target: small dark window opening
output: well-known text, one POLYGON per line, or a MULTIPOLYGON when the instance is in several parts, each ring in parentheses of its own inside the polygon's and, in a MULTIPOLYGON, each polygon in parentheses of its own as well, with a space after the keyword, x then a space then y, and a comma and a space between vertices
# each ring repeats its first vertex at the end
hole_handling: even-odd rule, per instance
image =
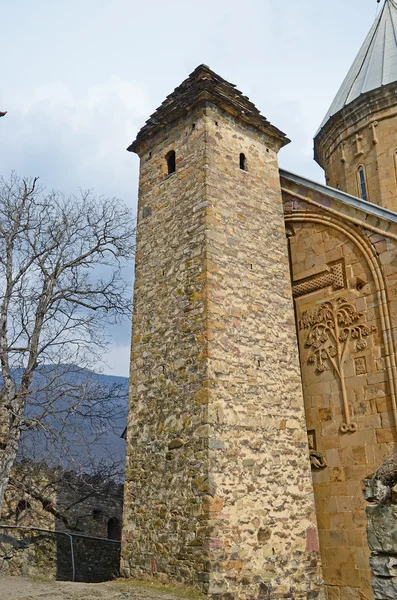
POLYGON ((361 291, 364 287, 366 284, 366 282, 358 278, 357 277, 356 285, 356 287, 355 285, 357 291, 361 291))
POLYGON ((171 150, 166 156, 167 166, 168 170, 168 174, 173 174, 176 170, 176 158, 175 151, 171 150))
POLYGON ((366 189, 365 173, 364 168, 362 165, 358 170, 359 185, 360 195, 363 200, 367 201, 368 200, 367 187, 366 189))
POLYGON ((29 502, 25 500, 20 500, 17 505, 15 512, 16 521, 17 523, 22 514, 23 513, 31 508, 31 506, 29 502))
POLYGON ((92 512, 92 515, 95 520, 99 519, 101 515, 101 510, 97 508, 94 508, 92 512))
POLYGON ((109 519, 107 526, 108 534, 108 539, 113 540, 120 540, 121 538, 121 526, 120 521, 116 518, 114 517, 109 519))
POLYGON ((247 170, 246 159, 245 155, 242 153, 240 153, 240 169, 245 171, 247 170))

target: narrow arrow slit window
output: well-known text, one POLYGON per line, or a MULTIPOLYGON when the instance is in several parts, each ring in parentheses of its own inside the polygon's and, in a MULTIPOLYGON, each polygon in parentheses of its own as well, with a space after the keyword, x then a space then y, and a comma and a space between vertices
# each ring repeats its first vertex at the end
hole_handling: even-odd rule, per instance
POLYGON ((367 202, 368 198, 366 182, 364 166, 360 165, 358 169, 358 180, 360 197, 367 202))
POLYGON ((167 153, 166 158, 168 173, 168 175, 174 173, 176 170, 176 155, 174 150, 171 150, 171 151, 167 153))

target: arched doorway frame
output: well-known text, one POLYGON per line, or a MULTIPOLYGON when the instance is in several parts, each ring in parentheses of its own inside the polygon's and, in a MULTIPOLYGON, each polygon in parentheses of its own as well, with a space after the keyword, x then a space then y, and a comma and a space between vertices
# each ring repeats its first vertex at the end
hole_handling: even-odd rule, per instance
MULTIPOLYGON (((363 256, 370 270, 375 285, 379 315, 382 334, 382 339, 385 351, 385 361, 388 377, 393 410, 395 427, 397 428, 397 399, 396 395, 397 383, 397 365, 395 349, 395 342, 391 322, 386 282, 381 265, 375 250, 372 245, 369 239, 358 230, 357 226, 352 227, 351 225, 332 215, 315 211, 297 210, 285 215, 285 222, 286 226, 295 223, 310 223, 319 224, 338 231, 344 235, 355 244, 363 256)), ((294 197, 294 193, 288 192, 288 194, 294 197)), ((387 232, 383 233, 387 238, 387 232)), ((361 227, 365 228, 364 222, 361 227)))

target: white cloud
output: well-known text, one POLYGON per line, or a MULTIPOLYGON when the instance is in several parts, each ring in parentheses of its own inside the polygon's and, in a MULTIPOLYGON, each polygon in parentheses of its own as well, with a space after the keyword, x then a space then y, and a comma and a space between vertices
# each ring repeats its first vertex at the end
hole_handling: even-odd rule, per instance
POLYGON ((108 375, 128 377, 129 376, 130 356, 130 345, 114 345, 104 359, 104 364, 98 365, 98 370, 108 375))
POLYGON ((150 102, 143 86, 124 81, 119 77, 113 76, 108 81, 87 88, 83 94, 74 91, 66 84, 60 81, 44 84, 27 91, 18 90, 4 98, 3 104, 11 109, 1 125, 8 146, 0 148, 1 168, 3 175, 12 169, 22 174, 39 175, 44 183, 67 193, 81 188, 94 188, 96 192, 110 195, 127 196, 126 200, 133 204, 131 197, 136 195, 137 175, 133 159, 126 151, 126 147, 132 140, 150 110, 150 102))
MULTIPOLYGON (((201 1, 200 8, 181 0, 142 2, 135 0, 114 0, 108 3, 95 0, 71 0, 67 3, 42 0, 38 3, 25 3, 22 12, 18 2, 5 3, 1 16, 4 23, 18 23, 18 41, 13 26, 2 30, 3 61, 0 94, 0 110, 8 110, 8 116, 0 121, 0 173, 4 175, 14 169, 21 175, 39 175, 46 185, 67 193, 92 187, 96 193, 121 197, 134 209, 137 197, 138 159, 125 151, 148 116, 163 100, 198 64, 205 62, 249 96, 271 122, 284 131, 293 142, 280 152, 280 163, 285 168, 316 180, 323 180, 323 173, 312 159, 313 136, 354 58, 374 18, 375 0, 335 0, 331 3, 314 0, 255 0, 201 1)), ((116 374, 128 374, 129 346, 123 345, 127 338, 114 329, 114 344, 107 361, 116 374)))

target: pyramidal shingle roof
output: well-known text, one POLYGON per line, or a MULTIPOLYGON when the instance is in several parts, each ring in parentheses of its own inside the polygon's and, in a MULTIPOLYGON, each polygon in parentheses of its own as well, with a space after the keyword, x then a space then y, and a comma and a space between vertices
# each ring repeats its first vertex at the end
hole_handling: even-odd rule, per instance
POLYGON ((322 123, 320 129, 324 126, 329 119, 347 105, 365 93, 397 81, 397 3, 393 0, 385 0, 384 4, 364 42, 345 79, 322 123))
POLYGON ((286 135, 271 124, 260 112, 252 102, 237 89, 235 85, 228 82, 214 72, 207 65, 199 65, 166 99, 156 111, 152 114, 139 132, 135 141, 126 150, 136 152, 142 140, 147 139, 160 129, 172 123, 185 114, 196 104, 201 101, 207 101, 212 102, 242 121, 260 130, 265 131, 271 136, 280 140, 282 146, 290 142, 286 135))

